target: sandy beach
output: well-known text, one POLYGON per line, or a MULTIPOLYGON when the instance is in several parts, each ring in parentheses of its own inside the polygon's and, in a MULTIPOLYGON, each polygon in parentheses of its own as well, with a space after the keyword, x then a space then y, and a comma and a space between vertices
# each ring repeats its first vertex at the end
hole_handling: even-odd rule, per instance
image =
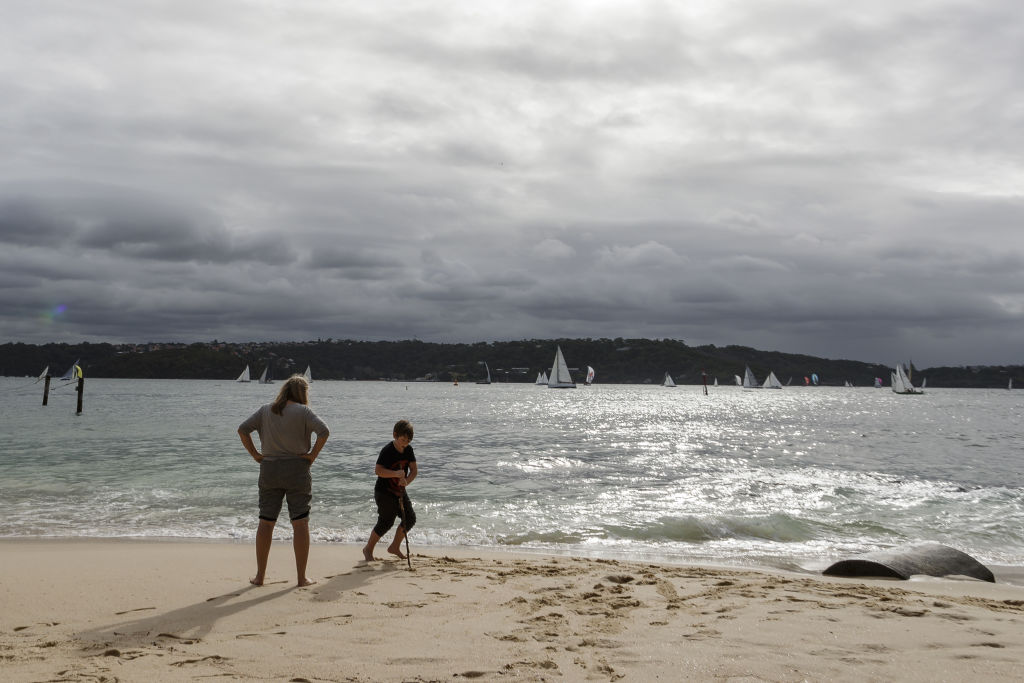
POLYGON ((466 549, 414 549, 411 572, 397 557, 365 564, 358 546, 313 546, 310 563, 311 588, 295 588, 290 544, 274 543, 266 586, 249 586, 254 563, 252 544, 183 542, 7 540, 0 542, 0 654, 5 681, 158 681, 210 679, 294 681, 610 680, 791 681, 816 680, 1020 680, 1024 675, 1024 588, 969 580, 896 581, 810 577, 785 573, 481 552, 466 549))

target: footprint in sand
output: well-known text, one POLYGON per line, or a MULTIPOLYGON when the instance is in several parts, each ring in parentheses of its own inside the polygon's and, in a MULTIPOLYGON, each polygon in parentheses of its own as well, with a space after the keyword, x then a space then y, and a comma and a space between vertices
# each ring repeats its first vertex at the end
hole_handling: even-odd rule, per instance
POLYGON ((632 582, 636 580, 634 576, 622 574, 623 575, 608 575, 604 579, 612 583, 619 584, 624 584, 632 582))
POLYGON ((226 661, 226 658, 216 655, 211 655, 205 657, 194 659, 180 661, 171 663, 172 666, 181 667, 192 664, 195 664, 207 661, 211 661, 215 663, 226 661))
POLYGON ((152 606, 137 608, 116 612, 115 611, 115 615, 122 615, 134 612, 143 611, 154 610, 157 608, 152 606))
POLYGON ((428 603, 420 603, 401 601, 396 601, 392 602, 388 602, 382 603, 386 606, 390 608, 420 608, 424 607, 428 603))
POLYGON ((184 644, 194 644, 200 642, 200 639, 196 638, 187 637, 183 637, 172 633, 162 632, 156 636, 157 639, 164 638, 168 638, 176 640, 184 644))
POLYGON ((314 619, 314 623, 331 623, 341 625, 351 623, 352 614, 343 614, 331 616, 322 617, 314 619))

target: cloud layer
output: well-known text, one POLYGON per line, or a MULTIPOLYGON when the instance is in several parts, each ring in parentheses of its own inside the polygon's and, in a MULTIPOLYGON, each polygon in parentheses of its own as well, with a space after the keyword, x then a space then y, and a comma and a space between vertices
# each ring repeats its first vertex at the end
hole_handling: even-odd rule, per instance
POLYGON ((843 8, 803 1, 665 3, 343 2, 115 2, 9 2, 0 31, 0 149, 0 334, 6 341, 165 341, 348 338, 456 341, 557 337, 668 337, 890 363, 913 356, 915 364, 1020 363, 1024 324, 1024 87, 1024 16, 1010 0, 866 2, 843 8))

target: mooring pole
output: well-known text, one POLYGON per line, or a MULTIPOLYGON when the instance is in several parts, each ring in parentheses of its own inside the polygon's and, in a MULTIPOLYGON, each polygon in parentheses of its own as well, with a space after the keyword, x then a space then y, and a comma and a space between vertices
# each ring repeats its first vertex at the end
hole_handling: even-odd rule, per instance
POLYGON ((702 370, 703 384, 703 393, 705 396, 708 395, 707 382, 707 378, 706 371, 702 370))
POLYGON ((42 406, 47 406, 48 402, 48 397, 51 379, 51 377, 48 373, 45 377, 44 390, 44 394, 42 402, 42 406))
POLYGON ((76 390, 78 394, 77 403, 77 410, 76 414, 81 414, 83 411, 84 380, 85 378, 79 377, 76 390))

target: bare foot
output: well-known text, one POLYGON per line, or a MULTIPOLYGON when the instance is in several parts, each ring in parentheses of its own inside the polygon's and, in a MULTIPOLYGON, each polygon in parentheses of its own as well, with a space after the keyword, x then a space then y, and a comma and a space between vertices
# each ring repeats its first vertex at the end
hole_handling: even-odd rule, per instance
POLYGON ((298 587, 303 587, 312 585, 318 583, 314 580, 303 578, 297 582, 298 587))
POLYGON ((365 561, 369 562, 375 560, 372 550, 367 549, 369 548, 363 547, 363 553, 365 561))
POLYGON ((250 583, 255 586, 262 586, 264 583, 264 577, 258 576, 250 579, 250 583))
POLYGON ((401 559, 406 559, 406 555, 402 552, 400 547, 389 546, 387 549, 388 552, 395 555, 401 559))

